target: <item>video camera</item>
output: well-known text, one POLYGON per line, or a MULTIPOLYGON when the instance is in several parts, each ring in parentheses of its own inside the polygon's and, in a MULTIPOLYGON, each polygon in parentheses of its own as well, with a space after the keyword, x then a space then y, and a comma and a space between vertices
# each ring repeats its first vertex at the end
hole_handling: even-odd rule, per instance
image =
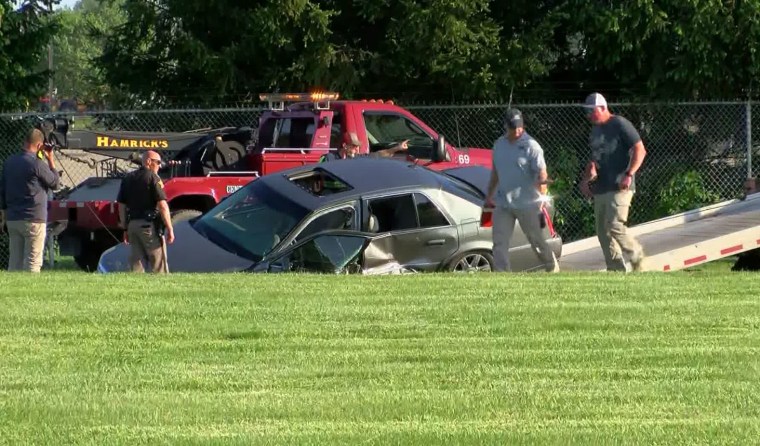
POLYGON ((43 132, 44 138, 43 149, 47 151, 66 146, 66 136, 69 130, 69 122, 66 118, 50 117, 46 117, 38 119, 40 120, 33 126, 43 132))

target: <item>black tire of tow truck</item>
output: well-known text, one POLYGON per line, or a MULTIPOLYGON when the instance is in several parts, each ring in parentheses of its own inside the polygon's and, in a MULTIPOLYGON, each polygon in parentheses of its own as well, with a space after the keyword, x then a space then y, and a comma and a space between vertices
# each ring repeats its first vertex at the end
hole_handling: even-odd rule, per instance
POLYGON ((197 210, 191 209, 179 209, 181 210, 171 211, 171 218, 173 225, 179 222, 189 220, 196 217, 202 215, 202 212, 197 210))
POLYGON ((105 247, 96 241, 89 241, 83 242, 81 254, 73 257, 75 262, 84 272, 95 272, 100 259, 101 254, 108 248, 105 247))

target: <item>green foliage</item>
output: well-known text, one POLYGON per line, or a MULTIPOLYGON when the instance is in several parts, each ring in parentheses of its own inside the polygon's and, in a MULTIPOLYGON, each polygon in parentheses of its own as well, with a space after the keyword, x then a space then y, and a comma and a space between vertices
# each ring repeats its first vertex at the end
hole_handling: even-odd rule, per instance
POLYGON ((618 84, 615 93, 662 99, 696 99, 744 97, 760 71, 759 49, 760 41, 760 1, 690 0, 615 0, 601 3, 587 0, 569 0, 562 3, 567 14, 561 29, 564 36, 579 35, 578 46, 584 56, 569 69, 573 78, 591 88, 608 86, 614 78, 618 84))
POLYGON ((718 202, 720 197, 715 193, 707 189, 700 174, 696 170, 691 170, 674 176, 667 184, 667 185, 659 190, 657 206, 656 207, 658 216, 672 215, 682 212, 718 202))
POLYGON ((126 20, 122 10, 123 0, 80 0, 72 10, 62 10, 56 13, 59 29, 53 40, 54 64, 54 83, 58 91, 58 97, 64 99, 75 98, 81 102, 105 102, 114 94, 113 90, 105 80, 102 67, 96 61, 102 55, 106 35, 111 33, 111 29, 118 26, 126 20))
MULTIPOLYGON (((39 63, 50 39, 57 26, 55 20, 47 20, 49 0, 26 0, 16 9, 16 1, 0 0, 0 110, 15 111, 25 109, 47 90, 48 72, 38 70, 39 63)), ((57 4, 60 0, 52 0, 52 4, 57 4)))
POLYGON ((381 92, 385 95, 397 95, 412 91, 424 98, 438 97, 463 99, 484 97, 499 91, 508 92, 511 83, 524 83, 547 71, 547 51, 543 51, 535 30, 541 27, 531 27, 528 42, 507 34, 489 10, 493 3, 486 0, 431 2, 392 0, 373 2, 338 0, 263 1, 255 3, 243 3, 233 0, 196 0, 172 1, 125 0, 127 23, 115 29, 109 38, 102 61, 110 85, 124 87, 135 95, 134 105, 149 99, 152 106, 177 103, 215 104, 246 96, 251 98, 260 91, 323 88, 338 90, 347 97, 360 92, 381 92))

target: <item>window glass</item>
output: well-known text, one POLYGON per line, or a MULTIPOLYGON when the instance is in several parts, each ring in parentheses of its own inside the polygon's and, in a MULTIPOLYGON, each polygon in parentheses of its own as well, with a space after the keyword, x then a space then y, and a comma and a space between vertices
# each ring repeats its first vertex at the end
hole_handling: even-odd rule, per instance
POLYGON ((426 133, 415 123, 402 115, 390 113, 369 112, 364 114, 365 124, 371 151, 386 149, 403 141, 408 140, 409 148, 407 152, 402 152, 402 154, 409 154, 417 158, 424 159, 430 159, 432 155, 433 143, 432 137, 426 133))
POLYGON ((429 227, 449 226, 449 222, 445 216, 440 210, 429 198, 422 194, 416 193, 414 195, 417 211, 419 217, 420 227, 424 228, 429 227))
POLYGON ((370 200, 368 204, 369 212, 374 216, 377 221, 378 227, 378 232, 397 231, 418 228, 418 224, 416 208, 413 196, 409 194, 396 196, 379 198, 370 200))

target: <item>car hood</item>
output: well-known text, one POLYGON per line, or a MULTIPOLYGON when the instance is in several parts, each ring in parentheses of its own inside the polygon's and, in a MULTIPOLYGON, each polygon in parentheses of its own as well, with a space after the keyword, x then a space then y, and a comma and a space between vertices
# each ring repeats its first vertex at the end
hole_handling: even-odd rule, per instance
MULTIPOLYGON (((230 272, 247 270, 254 262, 231 253, 223 249, 202 236, 194 229, 189 221, 182 221, 174 225, 175 241, 167 246, 167 258, 170 272, 230 272)), ((129 271, 129 254, 130 248, 127 244, 121 243, 105 251, 101 256, 97 271, 101 273, 122 272, 129 271)))

